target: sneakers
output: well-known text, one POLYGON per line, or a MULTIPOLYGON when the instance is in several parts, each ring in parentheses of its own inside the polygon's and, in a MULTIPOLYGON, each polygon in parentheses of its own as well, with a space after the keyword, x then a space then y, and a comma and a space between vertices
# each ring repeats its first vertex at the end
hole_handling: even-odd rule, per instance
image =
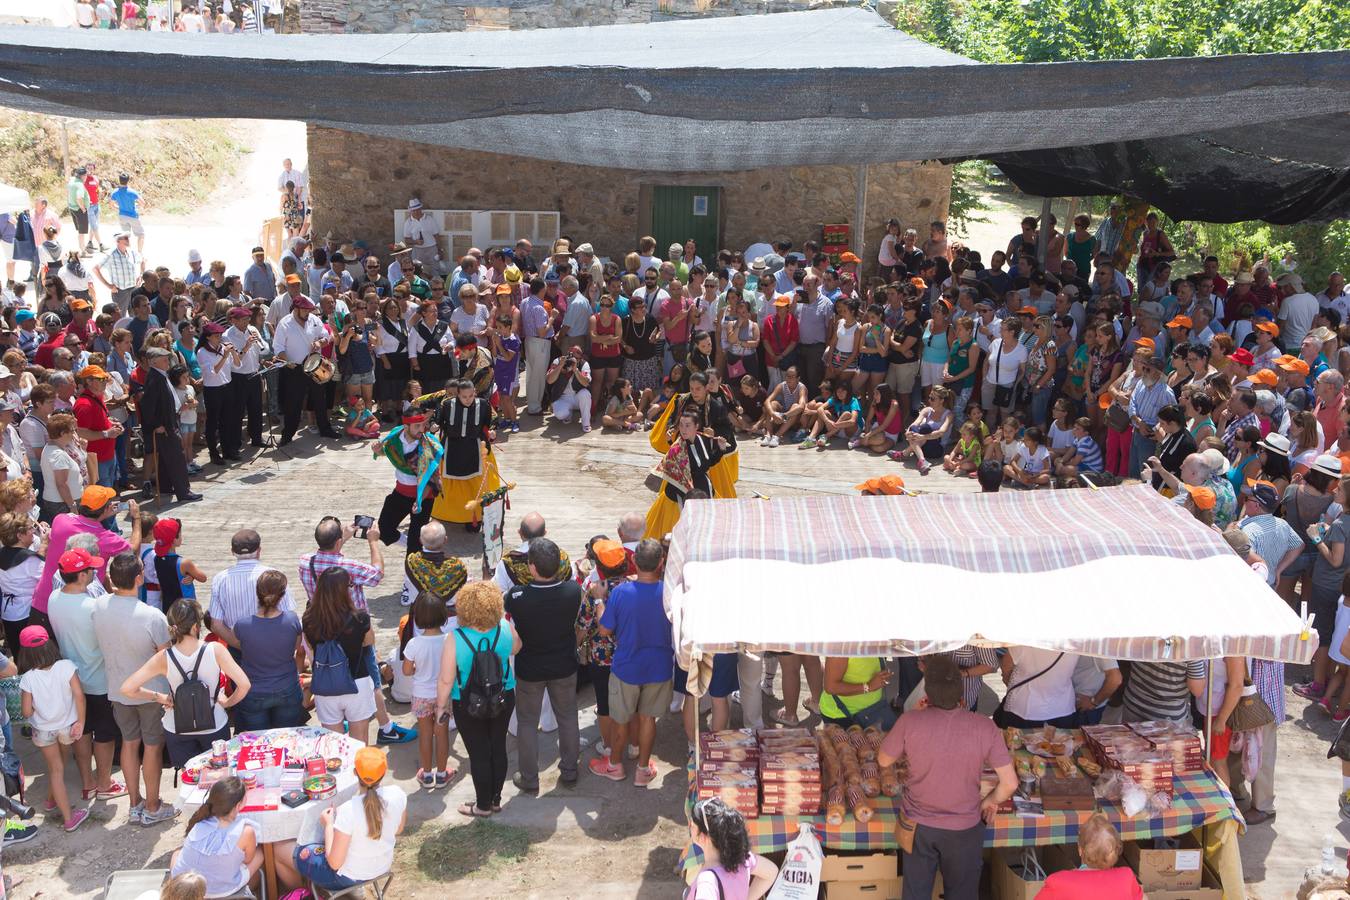
POLYGON ((778 447, 780 444, 780 438, 776 435, 771 435, 768 439, 767 447, 778 447))
POLYGON ((654 764, 649 763, 646 767, 638 767, 635 771, 635 785, 638 787, 646 787, 652 783, 658 775, 654 764))
MULTIPOLYGON (((623 765, 611 765, 607 758, 597 758, 588 761, 588 768, 594 775, 618 782, 624 781, 626 777, 623 765)), ((1346 807, 1342 806, 1343 812, 1346 807)))
POLYGON ((429 772, 423 769, 419 769, 416 776, 416 780, 421 787, 428 790, 434 790, 436 787, 436 775, 435 771, 429 772))
POLYGON ((858 448, 861 444, 861 439, 857 438, 852 438, 847 443, 847 448, 850 450, 854 450, 858 448))
POLYGON ((1325 685, 1317 682, 1309 681, 1294 685, 1292 689, 1294 693, 1307 699, 1316 700, 1321 698, 1325 691, 1325 685))
POLYGON ((902 461, 902 451, 893 449, 886 453, 887 458, 893 461, 902 461))
POLYGON ((37 836, 38 827, 13 817, 5 819, 3 846, 5 848, 26 842, 37 836))
POLYGON ((173 821, 180 815, 181 810, 169 803, 161 803, 160 809, 154 812, 143 810, 141 814, 141 824, 144 826, 152 826, 162 822, 173 821))
POLYGON ((758 441, 759 446, 764 447, 770 446, 769 445, 770 436, 766 435, 758 441))
POLYGON ((143 820, 144 812, 144 800, 130 808, 128 815, 128 824, 144 824, 143 820))
POLYGON ((127 789, 123 783, 112 781, 108 790, 96 790, 95 795, 96 799, 101 800, 112 800, 127 796, 127 789))
POLYGON ((817 450, 824 450, 827 448, 829 441, 826 437, 821 437, 816 440, 815 445, 817 450))
POLYGON ((511 433, 515 434, 520 432, 520 423, 516 420, 512 420, 510 424, 510 429, 511 433))
POLYGON ((378 730, 377 743, 382 745, 389 744, 399 744, 408 743, 417 739, 418 733, 416 728, 406 728, 395 723, 391 723, 391 730, 387 731, 382 728, 378 730))
POLYGON ((517 772, 512 777, 512 783, 520 792, 528 794, 537 795, 539 791, 539 785, 530 786, 526 784, 521 773, 517 772))
POLYGON ((81 807, 73 810, 71 818, 69 822, 65 823, 63 827, 66 833, 71 833, 78 829, 89 817, 89 809, 81 807))
POLYGON ((816 442, 809 437, 801 441, 798 448, 803 450, 810 449, 816 446, 816 442))
POLYGON ((451 772, 438 770, 435 774, 435 785, 436 789, 442 789, 448 786, 452 776, 451 772))
POLYGON ((593 749, 597 757, 609 757, 611 752, 609 747, 601 740, 594 745, 593 749))

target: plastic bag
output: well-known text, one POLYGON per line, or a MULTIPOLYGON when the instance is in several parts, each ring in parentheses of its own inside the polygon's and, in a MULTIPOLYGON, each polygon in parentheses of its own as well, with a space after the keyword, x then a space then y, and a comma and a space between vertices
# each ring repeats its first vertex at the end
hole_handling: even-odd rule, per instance
POLYGON ((767 895, 767 900, 815 900, 818 895, 823 856, 822 848, 810 824, 800 824, 798 836, 789 843, 777 878, 767 895))

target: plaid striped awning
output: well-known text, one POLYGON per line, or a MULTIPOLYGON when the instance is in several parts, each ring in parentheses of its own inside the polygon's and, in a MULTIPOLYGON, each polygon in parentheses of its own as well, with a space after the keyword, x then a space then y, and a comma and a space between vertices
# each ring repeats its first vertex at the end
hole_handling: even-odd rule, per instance
POLYGON ((740 648, 790 651, 833 656, 920 654, 954 649, 966 643, 994 646, 1024 645, 1127 660, 1183 660, 1238 655, 1307 663, 1315 648, 1305 624, 1229 547, 1221 535, 1145 485, 1118 488, 899 497, 806 496, 767 500, 691 501, 674 532, 666 570, 666 593, 682 664, 740 648))

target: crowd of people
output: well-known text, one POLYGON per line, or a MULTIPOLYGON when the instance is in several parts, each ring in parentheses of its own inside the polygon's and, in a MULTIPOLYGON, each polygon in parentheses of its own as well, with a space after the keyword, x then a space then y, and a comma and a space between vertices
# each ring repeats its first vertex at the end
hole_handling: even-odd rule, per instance
POLYGON ((280 0, 264 0, 256 5, 252 0, 204 0, 179 4, 168 0, 150 0, 143 2, 126 0, 74 0, 74 27, 91 30, 136 30, 162 32, 230 34, 241 33, 273 33, 279 30, 284 10, 280 0))
MULTIPOLYGON (((538 256, 528 240, 446 261, 415 197, 400 241, 381 254, 358 242, 311 241, 306 175, 286 162, 276 184, 289 237, 275 265, 259 246, 241 274, 192 251, 181 267, 147 267, 131 177, 107 191, 91 162, 72 172, 67 208, 78 240, 67 250, 58 216, 44 201, 17 223, 39 253, 35 297, 11 281, 0 326, 0 592, 6 649, 21 674, 28 727, 50 773, 48 804, 71 832, 87 819, 87 803, 129 798, 129 822, 152 827, 180 814, 160 793, 161 777, 230 732, 317 722, 368 744, 417 743, 419 787, 438 791, 455 777, 450 722, 462 738, 475 794, 460 813, 483 818, 499 811, 508 770, 507 723, 517 721, 516 790, 539 790, 538 728, 547 716, 558 721, 560 782, 575 784, 583 767, 598 777, 649 786, 657 718, 678 712, 692 741, 697 705, 684 702, 660 585, 665 537, 689 497, 735 497, 738 443, 870 453, 888 473, 863 487, 874 494, 903 491, 896 463, 978 479, 983 489, 1052 489, 1140 477, 1217 529, 1283 598, 1313 610, 1320 646, 1310 681, 1295 688, 1340 722, 1350 717, 1350 609, 1342 601, 1350 478, 1345 379, 1350 369, 1350 298, 1338 273, 1314 296, 1295 271, 1220 271, 1216 258, 1183 275, 1156 218, 1126 241, 1123 210, 1113 205, 1094 233, 1086 214, 1066 233, 1033 218, 987 261, 932 222, 926 239, 892 219, 874 262, 782 240, 758 257, 642 238, 634 251, 605 261, 590 244, 561 237, 538 256), (295 439, 308 417, 321 439, 368 441, 394 468, 394 485, 376 522, 319 521, 313 550, 291 567, 309 600, 300 610, 288 574, 261 562, 261 537, 248 528, 232 536, 233 567, 210 576, 209 603, 196 598, 209 574, 179 553, 185 522, 121 504, 120 492, 143 486, 193 502, 192 476, 295 439), (479 527, 473 501, 502 485, 491 446, 530 418, 584 431, 649 432, 664 483, 650 512, 625 515, 613 539, 597 535, 575 566, 532 513, 492 579, 469 582, 464 564, 446 552, 448 524, 479 527), (385 579, 384 546, 406 544, 407 611, 392 655, 378 660, 366 593, 385 579), (209 721, 179 720, 172 697, 194 681, 214 686, 209 721), (583 764, 577 694, 591 686, 599 724, 594 757, 583 764), (115 202, 121 229, 103 246, 98 209, 115 202), (76 803, 63 786, 71 746, 83 796, 76 803), (410 704, 415 729, 390 717, 388 696, 410 704), (344 553, 363 540, 367 558, 344 553)), ((1118 719, 1188 721, 1208 670, 1212 677, 1216 761, 1255 825, 1274 817, 1275 735, 1284 713, 1283 665, 1244 659, 1128 666, 1015 647, 954 653, 960 700, 941 709, 973 709, 983 675, 1001 671, 1009 690, 997 723, 1022 727, 1118 719), (1230 736, 1224 725, 1249 677, 1276 718, 1258 733, 1230 736)), ((920 678, 917 662, 722 654, 710 684, 712 728, 725 727, 736 703, 744 725, 759 727, 778 670, 783 701, 768 718, 792 726, 805 714, 844 724, 873 713, 922 734, 900 704, 920 678)), ((407 801, 366 755, 362 802, 337 810, 333 846, 293 848, 282 876, 336 886, 370 876, 393 846, 407 801)), ((174 868, 204 877, 211 892, 257 873, 258 850, 234 784, 221 782, 196 816, 174 868)), ((744 848, 719 836, 730 811, 707 808, 690 823, 711 858, 744 848)), ((722 858, 723 875, 758 883, 771 863, 722 858)), ((10 822, 6 842, 31 838, 32 827, 10 822)), ((1341 809, 1350 815, 1350 747, 1341 809)))

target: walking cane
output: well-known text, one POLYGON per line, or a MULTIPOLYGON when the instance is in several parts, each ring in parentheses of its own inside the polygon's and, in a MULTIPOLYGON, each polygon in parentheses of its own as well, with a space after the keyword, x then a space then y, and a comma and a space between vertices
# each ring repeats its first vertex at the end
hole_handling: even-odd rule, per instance
POLYGON ((151 429, 151 449, 147 466, 151 467, 151 478, 154 485, 154 504, 156 509, 160 509, 160 498, 161 494, 160 473, 158 466, 158 442, 159 434, 157 430, 151 429))

